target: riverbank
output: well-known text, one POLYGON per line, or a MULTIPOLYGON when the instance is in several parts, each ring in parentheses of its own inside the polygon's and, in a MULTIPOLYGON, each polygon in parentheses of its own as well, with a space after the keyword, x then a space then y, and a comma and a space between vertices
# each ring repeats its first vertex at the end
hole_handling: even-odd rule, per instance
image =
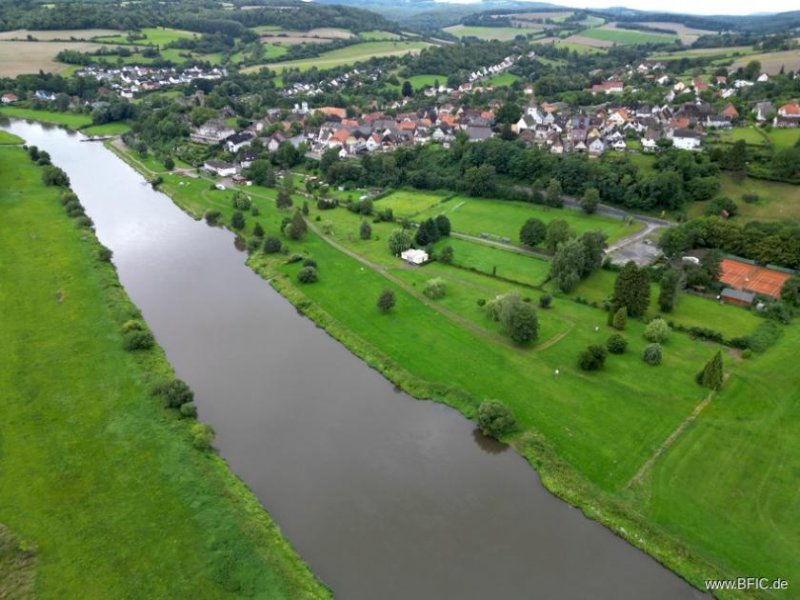
MULTIPOLYGON (((494 350, 430 310, 422 308, 402 289, 392 284, 378 271, 368 271, 330 246, 323 237, 310 233, 302 243, 289 245, 318 262, 321 283, 302 287, 295 283, 297 265, 285 265, 285 257, 255 253, 247 263, 301 311, 366 362, 414 397, 444 402, 473 418, 478 401, 492 393, 506 397, 538 385, 543 395, 553 389, 552 366, 532 364, 521 351, 494 350), (378 291, 385 286, 394 289, 399 301, 395 315, 380 320, 368 315, 378 291), (370 303, 366 305, 342 301, 356 291, 370 303), (496 375, 476 383, 473 369, 481 369, 496 375), (520 373, 533 370, 533 376, 521 383, 520 373)), ((658 400, 658 410, 672 410, 655 431, 651 405, 646 404, 634 412, 622 404, 616 406, 621 418, 608 422, 609 414, 592 413, 598 400, 589 379, 580 378, 575 388, 562 379, 567 402, 581 397, 586 416, 555 411, 551 418, 546 404, 533 407, 541 414, 518 414, 526 407, 518 402, 514 407, 525 431, 510 442, 534 466, 549 489, 701 588, 705 579, 732 577, 739 571, 712 562, 690 548, 682 538, 660 526, 656 520, 648 518, 646 502, 627 489, 627 483, 642 463, 704 398, 700 392, 679 403, 670 390, 657 390, 662 381, 641 389, 658 400), (604 444, 581 441, 568 430, 573 427, 586 436, 613 435, 621 463, 628 453, 630 463, 618 467, 616 473, 604 473, 605 465, 618 462, 617 457, 605 463, 594 458, 604 444), (544 417, 543 425, 567 430, 561 447, 554 445, 552 433, 542 434, 533 422, 544 417), (654 445, 642 447, 640 432, 650 429, 654 445), (624 433, 589 430, 594 420, 594 428, 625 427, 624 433), (629 448, 621 447, 618 439, 632 434, 636 433, 629 448), (580 460, 591 470, 581 472, 573 465, 580 460)), ((230 192, 209 191, 209 181, 166 176, 162 187, 178 206, 198 220, 207 209, 222 211, 221 223, 228 223, 231 215, 230 192)), ((244 238, 256 220, 272 235, 286 214, 274 208, 275 189, 247 188, 261 214, 256 218, 247 217, 244 238)), ((680 344, 679 355, 688 354, 687 363, 669 365, 687 374, 706 352, 701 345, 685 343, 682 337, 671 344, 680 344)), ((571 319, 586 319, 593 309, 570 303, 562 308, 571 319)), ((155 174, 117 148, 116 152, 148 178, 155 174)), ((620 388, 613 394, 634 405, 638 402, 631 389, 620 388)), ((636 338, 640 324, 631 324, 636 338)), ((413 283, 414 271, 404 273, 413 283)), ((569 335, 586 336, 576 330, 569 335)), ((696 389, 683 385, 691 393, 696 389)))
POLYGON ((114 122, 97 125, 93 125, 91 115, 79 113, 50 111, 14 106, 3 106, 0 110, 0 117, 24 119, 67 128, 73 131, 80 131, 88 135, 98 136, 119 135, 125 132, 130 128, 128 124, 123 122, 114 122))
POLYGON ((5 191, 0 206, 3 220, 1 282, 13 282, 13 289, 0 285, 0 327, 4 339, 0 354, 0 411, 5 416, 0 424, 0 524, 0 595, 24 594, 33 587, 37 597, 228 597, 243 595, 276 598, 326 598, 330 596, 288 544, 256 498, 214 452, 194 448, 187 421, 166 410, 150 392, 153 383, 175 375, 160 347, 130 353, 123 350, 122 323, 142 317, 119 283, 114 266, 100 259, 102 248, 91 230, 66 217, 57 188, 43 186, 40 170, 20 148, 0 147, 0 183, 5 191))

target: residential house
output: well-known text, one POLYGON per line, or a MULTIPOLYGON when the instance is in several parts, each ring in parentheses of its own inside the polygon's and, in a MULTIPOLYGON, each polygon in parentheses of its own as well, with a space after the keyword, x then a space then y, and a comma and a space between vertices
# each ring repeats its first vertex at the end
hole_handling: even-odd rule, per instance
POLYGON ((696 150, 700 148, 702 140, 700 134, 690 128, 675 129, 672 134, 672 138, 674 147, 685 150, 696 150))
POLYGON ((774 126, 783 128, 792 127, 798 127, 800 124, 800 105, 795 101, 783 105, 778 108, 777 115, 774 120, 774 126))
POLYGON ((18 101, 18 97, 14 94, 12 93, 6 93, 2 95, 2 104, 10 104, 14 103, 18 101))
POLYGON ((247 132, 240 132, 228 137, 225 142, 225 147, 227 151, 233 154, 237 153, 241 149, 250 145, 254 136, 247 132))
POLYGON ((191 140, 197 143, 212 145, 220 143, 236 133, 234 129, 227 125, 224 121, 217 119, 211 119, 196 129, 190 136, 191 140))
POLYGON ((207 160, 204 164, 203 168, 207 171, 221 177, 229 177, 236 174, 237 170, 235 165, 219 160, 207 160))

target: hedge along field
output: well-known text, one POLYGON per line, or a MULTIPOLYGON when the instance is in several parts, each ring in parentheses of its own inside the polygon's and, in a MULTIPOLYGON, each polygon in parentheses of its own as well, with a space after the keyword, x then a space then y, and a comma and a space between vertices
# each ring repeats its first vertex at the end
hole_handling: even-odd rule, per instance
POLYGON ((797 484, 800 472, 800 380, 794 367, 800 343, 800 327, 795 324, 785 328, 779 343, 764 354, 743 362, 705 411, 668 452, 657 461, 651 474, 635 492, 640 497, 646 516, 680 538, 690 541, 691 546, 704 555, 715 556, 728 572, 789 580, 789 592, 763 593, 764 597, 787 598, 795 596, 800 577, 800 522, 797 518, 800 496, 797 484))
POLYGON ((513 243, 519 243, 519 230, 528 218, 537 218, 547 223, 555 219, 562 219, 568 222, 575 233, 579 235, 587 231, 600 230, 607 234, 609 243, 640 230, 642 226, 638 222, 627 226, 623 221, 597 215, 588 215, 574 210, 552 208, 521 202, 470 198, 465 196, 458 196, 450 199, 445 203, 418 215, 418 220, 444 213, 450 220, 454 231, 476 236, 485 233, 509 238, 513 243))
MULTIPOLYGON (((194 449, 186 422, 167 412, 149 390, 153 382, 174 375, 160 348, 130 354, 122 349, 121 323, 139 315, 118 282, 113 266, 98 260, 99 245, 89 229, 79 229, 65 214, 56 189, 41 184, 41 172, 20 148, 4 147, 0 149, 0 212, 4 224, 0 236, 4 259, 0 264, 0 281, 14 283, 0 287, 0 390, 0 438, 3 447, 0 456, 0 519, 36 558, 35 596, 43 598, 172 597, 223 598, 235 593, 273 598, 320 598, 328 596, 284 540, 260 504, 215 453, 194 449)), ((10 563, 0 560, 0 595, 15 597, 17 573, 2 572, 10 563)))

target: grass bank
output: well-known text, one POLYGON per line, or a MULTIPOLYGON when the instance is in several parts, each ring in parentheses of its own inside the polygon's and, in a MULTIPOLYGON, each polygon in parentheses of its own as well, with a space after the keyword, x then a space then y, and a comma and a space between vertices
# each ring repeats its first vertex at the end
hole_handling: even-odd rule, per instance
POLYGON ((41 184, 41 171, 20 148, 0 147, 0 212, 3 224, 0 237, 4 260, 0 262, 0 390, 0 524, 0 597, 22 594, 32 586, 40 598, 205 597, 327 598, 328 594, 293 551, 255 497, 214 452, 197 450, 191 443, 188 422, 165 410, 149 392, 153 382, 175 375, 160 348, 132 353, 122 350, 121 323, 141 316, 119 283, 112 264, 98 260, 100 246, 90 229, 77 227, 64 213, 57 189, 41 184))

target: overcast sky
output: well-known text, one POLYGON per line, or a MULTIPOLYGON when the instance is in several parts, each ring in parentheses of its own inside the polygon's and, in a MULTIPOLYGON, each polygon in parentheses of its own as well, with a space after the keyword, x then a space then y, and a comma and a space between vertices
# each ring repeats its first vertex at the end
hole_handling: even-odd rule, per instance
MULTIPOLYGON (((668 2, 661 0, 550 0, 553 4, 579 8, 607 8, 611 6, 621 6, 643 10, 697 14, 746 14, 770 12, 782 12, 800 9, 800 2, 796 0, 763 0, 756 2, 721 0, 672 0, 668 2)), ((438 0, 453 3, 470 3, 477 0, 438 0)))

